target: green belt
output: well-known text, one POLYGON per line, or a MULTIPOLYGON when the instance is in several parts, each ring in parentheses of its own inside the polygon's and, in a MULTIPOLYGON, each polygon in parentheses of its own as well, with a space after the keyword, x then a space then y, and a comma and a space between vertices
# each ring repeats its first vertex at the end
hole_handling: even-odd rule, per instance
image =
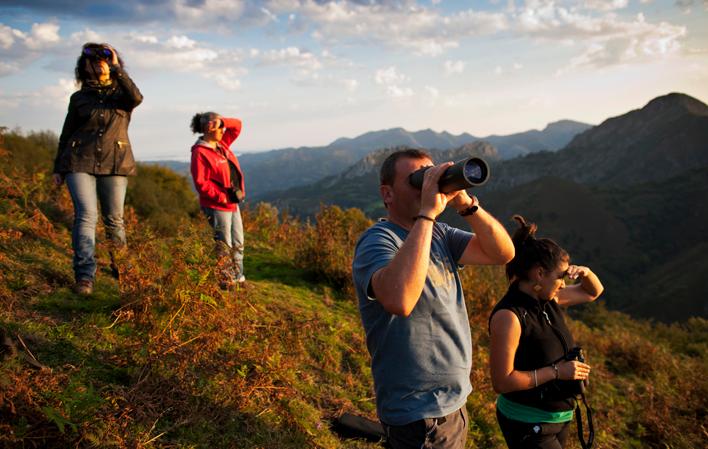
POLYGON ((504 397, 504 395, 499 395, 496 402, 497 408, 507 418, 526 423, 538 423, 542 422, 549 423, 563 423, 572 420, 574 415, 574 410, 555 412, 546 411, 537 408, 524 405, 514 402, 504 397))

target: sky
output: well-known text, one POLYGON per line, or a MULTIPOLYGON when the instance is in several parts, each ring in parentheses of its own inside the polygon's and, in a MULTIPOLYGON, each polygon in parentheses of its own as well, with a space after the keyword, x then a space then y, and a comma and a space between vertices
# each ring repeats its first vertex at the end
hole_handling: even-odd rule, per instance
POLYGON ((72 74, 83 42, 108 42, 119 51, 128 72, 144 95, 144 102, 134 111, 129 133, 137 160, 187 159, 195 138, 188 126, 195 112, 210 111, 243 119, 243 132, 232 148, 239 153, 293 147, 326 145, 340 137, 354 137, 365 132, 398 127, 413 131, 429 129, 482 136, 542 129, 549 123, 566 118, 593 124, 643 106, 654 97, 680 91, 708 103, 708 0, 488 0, 482 1, 418 0, 151 0, 0 0, 0 126, 60 133, 71 93, 77 89, 72 74))

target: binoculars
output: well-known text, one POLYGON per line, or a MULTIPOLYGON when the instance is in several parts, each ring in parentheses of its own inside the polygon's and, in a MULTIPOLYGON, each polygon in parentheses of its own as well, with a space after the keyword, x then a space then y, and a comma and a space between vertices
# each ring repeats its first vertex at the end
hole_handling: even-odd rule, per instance
POLYGON ((89 45, 91 46, 84 47, 82 51, 85 56, 92 59, 99 59, 108 60, 112 58, 112 51, 105 46, 99 45, 89 45))
MULTIPOLYGON (((488 180, 489 174, 489 166, 482 158, 472 157, 457 162, 453 165, 447 168, 440 178, 438 184, 440 193, 449 193, 464 189, 482 185, 488 180)), ((417 188, 422 188, 424 173, 432 167, 428 166, 419 169, 409 175, 409 180, 410 184, 417 188)))

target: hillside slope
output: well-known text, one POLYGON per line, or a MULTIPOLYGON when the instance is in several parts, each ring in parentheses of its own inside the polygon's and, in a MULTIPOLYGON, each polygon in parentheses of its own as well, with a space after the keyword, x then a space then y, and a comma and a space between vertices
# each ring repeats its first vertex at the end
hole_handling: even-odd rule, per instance
MULTIPOLYGON (((266 205, 245 209, 247 286, 230 293, 216 289, 209 230, 200 218, 191 222, 186 211, 171 235, 160 235, 130 209, 128 224, 130 251, 120 257, 121 279, 120 285, 106 274, 107 249, 99 244, 99 272, 96 293, 87 299, 72 295, 68 222, 71 206, 66 190, 53 191, 48 178, 21 170, 6 152, 0 158, 0 329, 4 337, 0 343, 0 447, 203 448, 377 448, 379 444, 340 439, 329 429, 329 419, 345 410, 373 418, 374 406, 368 356, 350 284, 351 253, 355 240, 367 223, 360 211, 323 208, 309 227, 266 205)), ((596 442, 601 448, 701 448, 708 423, 708 379, 698 374, 708 367, 708 321, 695 319, 680 326, 651 325, 591 304, 569 323, 594 368, 589 399, 595 410, 596 442)), ((494 395, 488 378, 487 316, 505 288, 501 267, 466 267, 461 273, 474 341, 472 380, 475 389, 467 402, 470 418, 469 447, 503 448, 494 414, 494 395)), ((45 148, 33 155, 37 161, 51 152, 45 148)))

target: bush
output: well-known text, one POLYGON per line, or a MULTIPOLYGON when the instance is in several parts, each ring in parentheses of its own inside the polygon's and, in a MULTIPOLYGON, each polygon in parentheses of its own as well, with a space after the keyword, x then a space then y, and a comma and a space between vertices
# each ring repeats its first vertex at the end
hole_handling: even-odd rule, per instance
POLYGON ((152 165, 138 164, 138 176, 130 178, 128 190, 126 197, 126 204, 132 206, 140 218, 162 235, 174 235, 176 228, 185 220, 190 220, 198 216, 200 211, 198 200, 190 185, 191 181, 167 168, 152 165))
POLYGON ((304 233, 304 237, 299 250, 296 254, 295 259, 298 264, 316 273, 336 286, 351 292, 353 291, 352 278, 352 260, 355 246, 358 239, 361 235, 372 223, 359 209, 351 209, 343 210, 336 206, 326 206, 322 205, 316 217, 315 225, 308 225, 304 233))

